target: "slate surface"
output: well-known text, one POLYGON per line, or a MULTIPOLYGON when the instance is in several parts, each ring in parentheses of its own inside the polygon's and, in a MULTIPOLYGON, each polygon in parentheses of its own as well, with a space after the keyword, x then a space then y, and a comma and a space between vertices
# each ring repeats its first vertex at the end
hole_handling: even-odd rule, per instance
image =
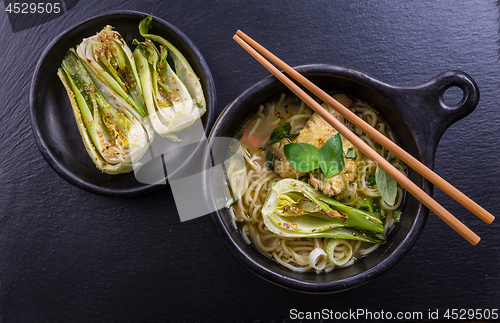
POLYGON ((500 160, 498 5, 495 1, 424 1, 400 2, 382 0, 366 2, 342 1, 161 1, 66 1, 63 14, 51 19, 29 15, 9 17, 5 10, 10 1, 5 0, 0 12, 0 96, 2 103, 0 120, 0 322, 290 322, 290 311, 351 310, 422 312, 427 320, 429 310, 440 311, 441 317, 446 309, 500 308, 500 245, 498 241, 499 220, 488 226, 437 189, 433 197, 483 238, 480 244, 473 248, 431 213, 423 233, 411 251, 391 270, 370 283, 343 293, 328 295, 303 295, 265 282, 243 268, 228 252, 216 234, 208 216, 180 223, 169 187, 140 197, 124 199, 101 197, 74 187, 59 177, 47 164, 37 149, 30 127, 28 109, 31 78, 42 51, 56 35, 78 22, 107 11, 123 9, 151 12, 181 29, 200 49, 213 73, 218 97, 217 115, 241 91, 269 74, 231 39, 235 31, 240 28, 266 46, 289 64, 328 63, 356 68, 394 85, 417 85, 446 70, 459 69, 471 75, 480 87, 481 99, 476 111, 450 128, 444 135, 437 150, 435 168, 437 172, 489 211, 498 216, 500 160))

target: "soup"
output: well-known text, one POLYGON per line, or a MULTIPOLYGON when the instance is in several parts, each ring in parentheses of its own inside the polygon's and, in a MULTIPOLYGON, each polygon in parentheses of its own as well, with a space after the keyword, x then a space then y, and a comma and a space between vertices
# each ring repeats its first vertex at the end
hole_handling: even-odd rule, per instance
MULTIPOLYGON (((260 106, 256 114, 250 117, 241 127, 236 136, 240 144, 238 154, 242 156, 243 163, 229 163, 226 169, 234 201, 227 205, 231 218, 248 244, 252 244, 261 252, 285 267, 296 272, 329 272, 336 268, 350 266, 358 259, 369 254, 384 243, 390 229, 399 221, 404 194, 402 189, 370 160, 293 94, 283 94, 278 98, 260 106), (392 198, 388 197, 387 188, 382 189, 382 178, 393 187, 392 198), (336 170, 332 173, 332 164, 336 170)), ((366 103, 341 93, 337 93, 332 96, 390 139, 395 140, 388 124, 366 103)), ((328 106, 323 104, 331 113, 400 171, 405 174, 405 164, 328 106)))

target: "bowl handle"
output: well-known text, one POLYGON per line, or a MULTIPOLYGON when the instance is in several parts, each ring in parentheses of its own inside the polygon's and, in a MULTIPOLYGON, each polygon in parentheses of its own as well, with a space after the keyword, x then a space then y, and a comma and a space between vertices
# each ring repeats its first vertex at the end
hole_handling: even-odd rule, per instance
POLYGON ((415 137, 425 163, 432 167, 436 148, 443 133, 450 125, 471 113, 476 107, 479 101, 479 88, 473 79, 468 75, 460 71, 453 70, 444 72, 427 82, 420 85, 409 87, 392 87, 389 91, 388 95, 396 100, 397 106, 405 107, 399 111, 408 124, 415 137), (449 88, 455 86, 462 90, 463 96, 460 102, 454 105, 450 105, 445 102, 444 94, 449 88))
POLYGON ((477 85, 473 79, 468 75, 459 71, 448 71, 442 73, 428 82, 422 85, 427 91, 429 96, 437 96, 441 109, 435 111, 437 117, 441 118, 447 129, 447 127, 457 121, 471 113, 477 106, 479 99, 479 90, 477 85), (448 105, 444 100, 444 93, 450 88, 455 86, 463 91, 463 96, 460 102, 454 105, 448 105))

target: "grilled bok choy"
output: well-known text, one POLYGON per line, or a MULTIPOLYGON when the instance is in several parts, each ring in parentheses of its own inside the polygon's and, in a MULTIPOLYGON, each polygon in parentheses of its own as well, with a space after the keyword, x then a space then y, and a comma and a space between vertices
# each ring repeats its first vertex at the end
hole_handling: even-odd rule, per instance
POLYGON ((92 75, 86 67, 84 62, 78 57, 74 49, 70 49, 57 72, 68 94, 77 124, 79 130, 88 153, 99 170, 109 174, 117 174, 131 171, 148 148, 153 138, 153 131, 146 121, 127 100, 122 98, 113 88, 108 88, 98 79, 94 80, 88 75, 92 75))
POLYGON ((265 225, 273 233, 287 237, 307 237, 351 239, 374 243, 385 243, 383 223, 376 214, 349 207, 325 195, 308 184, 294 179, 282 179, 274 184, 270 189, 263 206, 262 212, 265 225))
POLYGON ((138 111, 143 117, 147 117, 147 111, 145 107, 141 92, 141 85, 138 81, 137 69, 130 49, 119 33, 115 31, 108 25, 94 36, 84 39, 77 48, 78 56, 84 61, 92 79, 97 80, 96 84, 100 92, 108 92, 112 90, 138 111))
POLYGON ((169 81, 174 89, 179 79, 188 92, 193 102, 190 112, 188 104, 184 108, 183 112, 192 114, 192 118, 199 118, 206 112, 206 103, 201 84, 196 74, 187 60, 181 52, 172 44, 161 36, 149 34, 149 31, 152 27, 152 16, 149 16, 141 21, 139 25, 139 31, 142 37, 157 43, 161 46, 161 55, 159 65, 157 66, 160 78, 164 84, 168 85, 169 81), (169 54, 174 64, 175 73, 166 61, 167 57, 167 54, 169 54), (172 77, 174 74, 176 79, 167 79, 168 77, 172 77))
POLYGON ((70 49, 58 71, 59 76, 67 91, 82 138, 89 154, 98 168, 107 174, 115 174, 129 172, 134 168, 153 140, 154 130, 162 136, 180 142, 175 133, 191 125, 205 113, 206 104, 201 85, 195 73, 185 58, 171 43, 159 36, 147 34, 152 26, 152 15, 140 22, 139 28, 141 36, 145 37, 145 42, 133 41, 137 48, 132 52, 120 34, 108 25, 94 36, 83 39, 76 49, 70 49), (166 60, 170 54, 174 63, 175 71, 166 60), (161 45, 159 52, 153 41, 161 45))
POLYGON ((137 46, 133 53, 133 56, 137 64, 138 68, 139 79, 142 86, 144 98, 148 112, 149 118, 154 129, 158 134, 173 140, 178 140, 177 136, 172 132, 177 132, 193 124, 195 120, 201 116, 198 109, 187 88, 170 66, 167 61, 168 50, 162 46, 160 53, 152 42, 148 40, 144 42, 133 41, 137 46))

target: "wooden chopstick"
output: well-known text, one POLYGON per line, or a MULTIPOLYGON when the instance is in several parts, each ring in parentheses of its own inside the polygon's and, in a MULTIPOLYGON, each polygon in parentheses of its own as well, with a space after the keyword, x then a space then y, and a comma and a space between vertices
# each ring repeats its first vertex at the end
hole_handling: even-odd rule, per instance
POLYGON ((408 153, 392 141, 363 120, 350 110, 342 105, 331 96, 317 86, 255 41, 239 30, 235 33, 273 63, 282 69, 293 78, 337 111, 343 116, 400 159, 428 180, 485 222, 489 224, 496 218, 487 211, 426 166, 417 159, 408 153))
MULTIPOLYGON (((480 237, 467 227, 421 189, 403 174, 394 167, 355 134, 346 127, 298 86, 255 50, 252 46, 261 49, 265 52, 270 53, 261 46, 240 31, 232 38, 239 44, 303 101, 336 129, 342 135, 361 151, 365 155, 377 163, 379 167, 395 180, 405 189, 423 204, 442 219, 442 220, 474 246, 480 241, 480 237), (250 39, 251 47, 245 40, 250 39), (240 38, 241 34, 245 39, 240 38)), ((339 105, 343 107, 340 103, 332 104, 320 97, 323 100, 335 108, 339 105)), ((375 130, 364 131, 369 134, 375 130)), ((308 89, 316 95, 315 91, 308 89)), ((402 159, 407 164, 409 163, 402 159)), ((275 56, 271 54, 271 57, 275 56)))

